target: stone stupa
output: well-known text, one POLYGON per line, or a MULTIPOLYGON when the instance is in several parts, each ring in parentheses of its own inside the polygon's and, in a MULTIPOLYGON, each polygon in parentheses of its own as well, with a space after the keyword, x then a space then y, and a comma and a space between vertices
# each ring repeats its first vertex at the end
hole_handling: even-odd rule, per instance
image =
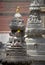
POLYGON ((36 0, 35 0, 30 4, 29 8, 30 12, 29 18, 28 18, 25 32, 25 36, 26 38, 25 39, 27 47, 27 53, 32 59, 34 65, 43 65, 44 64, 45 65, 45 38, 42 36, 45 35, 45 28, 43 28, 42 24, 41 15, 40 17, 41 12, 40 14, 41 11, 39 2, 36 0))
POLYGON ((11 21, 9 26, 10 26, 11 31, 9 35, 10 35, 9 41, 6 46, 5 53, 5 58, 3 58, 2 63, 4 65, 11 65, 9 64, 14 65, 16 65, 14 64, 19 65, 23 65, 27 64, 27 65, 31 63, 31 62, 27 55, 26 48, 25 37, 24 39, 25 31, 25 26, 23 18, 22 20, 22 15, 20 14, 20 10, 19 5, 16 10, 16 12, 14 16, 14 19, 11 21))

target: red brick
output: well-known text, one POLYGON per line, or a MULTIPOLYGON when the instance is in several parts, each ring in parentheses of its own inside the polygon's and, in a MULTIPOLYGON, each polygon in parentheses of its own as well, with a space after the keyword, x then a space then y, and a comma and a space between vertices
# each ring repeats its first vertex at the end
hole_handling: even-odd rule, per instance
MULTIPOLYGON (((20 6, 20 12, 23 13, 29 13, 29 11, 28 7, 30 3, 31 2, 0 2, 0 13, 15 13, 17 5, 18 6, 20 6)), ((9 22, 13 19, 13 16, 8 16, 10 15, 6 16, 2 15, 4 16, 0 16, 0 31, 9 31, 10 30, 9 26, 9 22)), ((25 16, 21 17, 25 20, 23 21, 26 22, 28 17, 29 16, 25 16)))

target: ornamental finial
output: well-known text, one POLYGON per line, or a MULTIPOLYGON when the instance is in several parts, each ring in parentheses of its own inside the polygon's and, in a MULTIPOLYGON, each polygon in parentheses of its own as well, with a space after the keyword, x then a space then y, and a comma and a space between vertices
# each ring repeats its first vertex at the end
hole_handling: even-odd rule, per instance
POLYGON ((21 7, 17 6, 16 11, 16 13, 19 13, 20 12, 20 8, 21 7))

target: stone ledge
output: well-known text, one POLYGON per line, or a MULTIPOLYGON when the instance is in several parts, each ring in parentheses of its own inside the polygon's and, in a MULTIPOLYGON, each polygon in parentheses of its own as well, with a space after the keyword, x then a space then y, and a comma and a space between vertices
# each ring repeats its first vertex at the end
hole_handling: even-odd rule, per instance
POLYGON ((45 7, 41 7, 41 12, 45 12, 45 7))

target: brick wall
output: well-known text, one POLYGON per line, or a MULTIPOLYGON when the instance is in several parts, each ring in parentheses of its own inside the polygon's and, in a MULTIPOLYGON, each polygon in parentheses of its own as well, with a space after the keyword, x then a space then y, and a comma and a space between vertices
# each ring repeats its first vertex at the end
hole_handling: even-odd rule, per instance
POLYGON ((5 2, 0 2, 0 31, 9 31, 10 30, 9 27, 9 22, 12 20, 15 13, 16 7, 19 6, 20 6, 20 11, 22 15, 22 17, 26 23, 26 21, 29 13, 28 5, 29 7, 30 2, 7 2, 3 1, 5 2))
MULTIPOLYGON (((34 1, 32 0, 0 0, 0 31, 9 31, 10 30, 9 26, 9 22, 12 20, 15 13, 16 7, 19 6, 20 6, 20 11, 23 17, 21 17, 25 20, 23 21, 26 22, 29 14, 29 6, 31 1, 34 1)), ((42 0, 40 0, 40 1, 41 1, 42 0)))

